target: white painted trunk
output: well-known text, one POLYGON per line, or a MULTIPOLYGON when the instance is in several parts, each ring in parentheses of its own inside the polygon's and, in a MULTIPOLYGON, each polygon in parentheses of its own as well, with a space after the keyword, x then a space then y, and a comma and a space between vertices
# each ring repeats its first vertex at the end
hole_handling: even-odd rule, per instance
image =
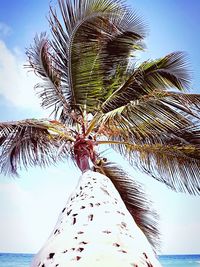
POLYGON ((78 184, 75 190, 70 197, 59 218, 55 228, 44 246, 35 257, 32 263, 31 267, 110 267, 135 267, 143 266, 156 267, 161 266, 143 232, 139 229, 123 202, 118 192, 110 180, 104 175, 91 171, 87 171, 82 175, 78 184))

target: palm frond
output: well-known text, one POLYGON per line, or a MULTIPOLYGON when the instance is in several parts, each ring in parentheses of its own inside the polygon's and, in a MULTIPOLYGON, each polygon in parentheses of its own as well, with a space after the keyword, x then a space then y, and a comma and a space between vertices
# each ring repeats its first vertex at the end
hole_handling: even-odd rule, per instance
POLYGON ((135 51, 144 49, 144 45, 142 41, 145 35, 145 25, 137 15, 136 13, 132 13, 130 18, 128 17, 126 22, 126 26, 124 28, 122 32, 120 28, 118 32, 112 33, 112 37, 102 48, 102 54, 104 58, 103 61, 103 67, 104 71, 103 76, 103 85, 106 90, 106 94, 103 99, 104 101, 108 97, 124 83, 127 76, 127 69, 130 64, 130 58, 133 65, 134 53, 135 51))
POLYGON ((143 38, 135 33, 127 31, 118 35, 115 37, 112 36, 112 39, 105 45, 104 49, 103 54, 105 58, 103 64, 104 73, 103 74, 103 86, 106 90, 101 100, 102 103, 109 97, 123 84, 128 76, 127 73, 127 69, 130 63, 130 57, 133 65, 134 54, 132 53, 136 50, 143 50, 144 46, 140 39, 143 38))
POLYGON ((117 108, 125 105, 131 101, 135 101, 157 89, 162 90, 169 88, 174 87, 182 91, 188 87, 190 78, 189 74, 187 70, 187 65, 184 53, 182 52, 174 52, 160 59, 152 61, 142 63, 137 69, 133 69, 132 73, 124 84, 115 91, 113 93, 102 105, 101 108, 104 113, 108 112, 117 108))
POLYGON ((21 121, 0 123, 0 171, 5 174, 17 174, 17 169, 21 169, 22 165, 26 168, 29 166, 33 166, 37 165, 43 167, 44 167, 50 164, 54 164, 59 160, 69 157, 70 151, 67 141, 73 142, 73 138, 70 133, 70 131, 60 125, 55 125, 55 123, 48 121, 41 121, 32 119, 30 120, 25 120, 21 121))
POLYGON ((188 71, 188 67, 187 58, 184 52, 174 52, 162 58, 152 61, 142 63, 139 67, 141 69, 146 73, 147 73, 147 80, 145 80, 145 84, 149 90, 151 90, 156 87, 157 88, 167 88, 174 87, 182 91, 188 88, 189 88, 190 82, 190 76, 188 71))
MULTIPOLYGON (((109 141, 109 143, 113 143, 112 147, 127 159, 128 159, 131 165, 136 167, 150 175, 159 181, 162 182, 172 189, 179 192, 188 192, 189 194, 200 195, 200 148, 199 144, 200 136, 200 130, 195 130, 193 134, 196 140, 193 142, 186 138, 187 143, 183 143, 184 137, 179 139, 175 136, 176 137, 171 136, 170 138, 162 139, 162 142, 156 143, 156 141, 151 143, 137 144, 120 141, 109 141)), ((190 133, 192 136, 192 132, 190 133)))
POLYGON ((184 129, 195 124, 199 120, 200 104, 200 96, 193 94, 186 94, 159 90, 155 90, 150 93, 134 101, 130 101, 127 105, 120 107, 105 114, 102 114, 97 123, 99 126, 99 131, 109 137, 119 136, 123 137, 124 141, 131 139, 136 143, 137 143, 144 139, 151 139, 151 136, 163 134, 174 134, 179 129, 184 129))
POLYGON ((68 101, 69 93, 63 85, 63 75, 57 59, 56 60, 56 55, 53 51, 50 43, 45 33, 42 33, 40 36, 36 35, 34 42, 34 46, 30 47, 30 48, 26 53, 29 59, 29 63, 28 67, 34 70, 34 72, 42 78, 44 82, 36 85, 36 89, 40 88, 38 94, 42 101, 40 105, 44 108, 54 107, 53 108, 56 118, 58 113, 63 113, 69 116, 70 107, 68 101))
POLYGON ((167 97, 162 99, 162 102, 169 106, 173 107, 174 109, 179 110, 182 112, 183 116, 188 116, 199 119, 200 117, 200 95, 198 94, 193 94, 174 92, 169 92, 167 97))
POLYGON ((158 225, 158 216, 152 207, 152 203, 149 199, 139 183, 135 181, 125 172, 115 164, 110 162, 105 162, 96 168, 96 171, 100 172, 109 177, 112 182, 118 191, 127 208, 136 222, 137 224, 144 233, 151 244, 157 250, 159 246, 159 232, 157 227, 158 225))
MULTIPOLYGON (((59 0, 59 5, 63 21, 63 25, 58 19, 56 11, 51 9, 50 22, 53 38, 52 45, 55 52, 59 51, 58 56, 63 75, 70 93, 69 99, 70 105, 75 109, 81 109, 86 103, 88 113, 98 109, 98 105, 102 100, 102 96, 106 94, 104 86, 105 72, 110 72, 111 66, 113 71, 119 67, 119 59, 126 55, 126 57, 133 51, 139 47, 139 39, 143 38, 144 34, 143 25, 136 15, 123 5, 122 1, 106 0, 101 1, 97 0, 83 1, 79 0, 75 2, 66 2, 59 0), (120 41, 121 45, 115 52, 111 53, 111 48, 115 43, 120 41)), ((124 69, 127 65, 127 60, 124 66, 124 69)))

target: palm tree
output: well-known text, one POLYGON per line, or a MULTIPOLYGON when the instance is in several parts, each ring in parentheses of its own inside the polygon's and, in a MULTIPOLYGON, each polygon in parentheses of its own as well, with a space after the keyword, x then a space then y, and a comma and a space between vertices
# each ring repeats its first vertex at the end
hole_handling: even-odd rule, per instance
POLYGON ((17 168, 39 165, 43 167, 71 158, 83 173, 78 185, 61 214, 55 229, 45 245, 33 262, 32 266, 108 266, 160 266, 148 241, 155 248, 158 242, 158 232, 156 222, 156 214, 152 211, 150 201, 146 198, 142 189, 131 177, 115 164, 107 161, 97 149, 102 145, 108 145, 118 152, 135 167, 150 175, 173 190, 196 195, 200 195, 200 148, 199 144, 200 136, 199 121, 200 95, 188 93, 190 77, 185 56, 183 52, 174 52, 156 60, 149 60, 139 64, 136 60, 136 52, 144 50, 143 40, 146 34, 145 25, 137 15, 120 0, 58 0, 62 21, 58 17, 56 10, 50 7, 49 20, 52 40, 44 33, 35 37, 34 44, 27 52, 30 67, 44 82, 37 85, 42 107, 51 109, 52 119, 29 119, 18 121, 0 123, 0 142, 1 148, 0 164, 2 174, 17 174, 17 168))

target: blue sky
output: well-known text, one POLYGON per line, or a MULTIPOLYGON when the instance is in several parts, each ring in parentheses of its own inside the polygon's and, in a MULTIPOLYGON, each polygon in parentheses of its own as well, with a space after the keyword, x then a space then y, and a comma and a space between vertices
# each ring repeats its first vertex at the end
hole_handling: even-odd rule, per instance
MULTIPOLYGON (((0 251, 21 252, 35 252, 41 247, 53 228, 59 213, 75 185, 80 174, 72 164, 67 163, 44 170, 30 168, 28 171, 21 170, 19 178, 15 179, 8 177, 0 176, 0 212, 1 216, 0 225, 0 251)), ((23 67, 25 63, 25 48, 30 46, 36 33, 48 30, 48 23, 46 17, 48 13, 49 0, 37 1, 31 1, 25 0, 13 1, 0 0, 0 117, 1 121, 44 117, 48 116, 48 112, 41 110, 38 100, 34 93, 33 86, 38 80, 32 73, 28 73, 23 67)), ((149 27, 149 35, 146 39, 147 49, 144 58, 157 58, 173 51, 187 51, 192 72, 193 80, 191 86, 193 93, 200 93, 200 73, 199 69, 200 55, 199 51, 200 43, 200 19, 199 15, 200 5, 199 0, 168 0, 164 1, 156 0, 137 0, 129 2, 144 18, 149 27)), ((159 211, 161 219, 160 226, 162 234, 162 253, 168 254, 185 253, 200 253, 200 247, 200 198, 172 192, 149 177, 133 171, 118 157, 111 151, 107 151, 108 155, 111 159, 119 162, 139 180, 145 182, 146 187, 155 202, 155 206, 159 211)), ((55 0, 50 2, 54 4, 55 0)))

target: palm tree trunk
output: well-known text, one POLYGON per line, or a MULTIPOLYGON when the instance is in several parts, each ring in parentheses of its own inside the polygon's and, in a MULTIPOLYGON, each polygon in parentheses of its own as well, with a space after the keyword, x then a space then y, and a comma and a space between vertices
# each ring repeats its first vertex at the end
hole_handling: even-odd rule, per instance
POLYGON ((35 257, 32 263, 31 267, 106 267, 110 266, 117 267, 137 267, 141 266, 152 267, 156 267, 161 266, 145 236, 139 228, 126 208, 118 192, 108 177, 93 171, 87 171, 81 177, 78 184, 61 213, 55 228, 44 246, 35 257))

